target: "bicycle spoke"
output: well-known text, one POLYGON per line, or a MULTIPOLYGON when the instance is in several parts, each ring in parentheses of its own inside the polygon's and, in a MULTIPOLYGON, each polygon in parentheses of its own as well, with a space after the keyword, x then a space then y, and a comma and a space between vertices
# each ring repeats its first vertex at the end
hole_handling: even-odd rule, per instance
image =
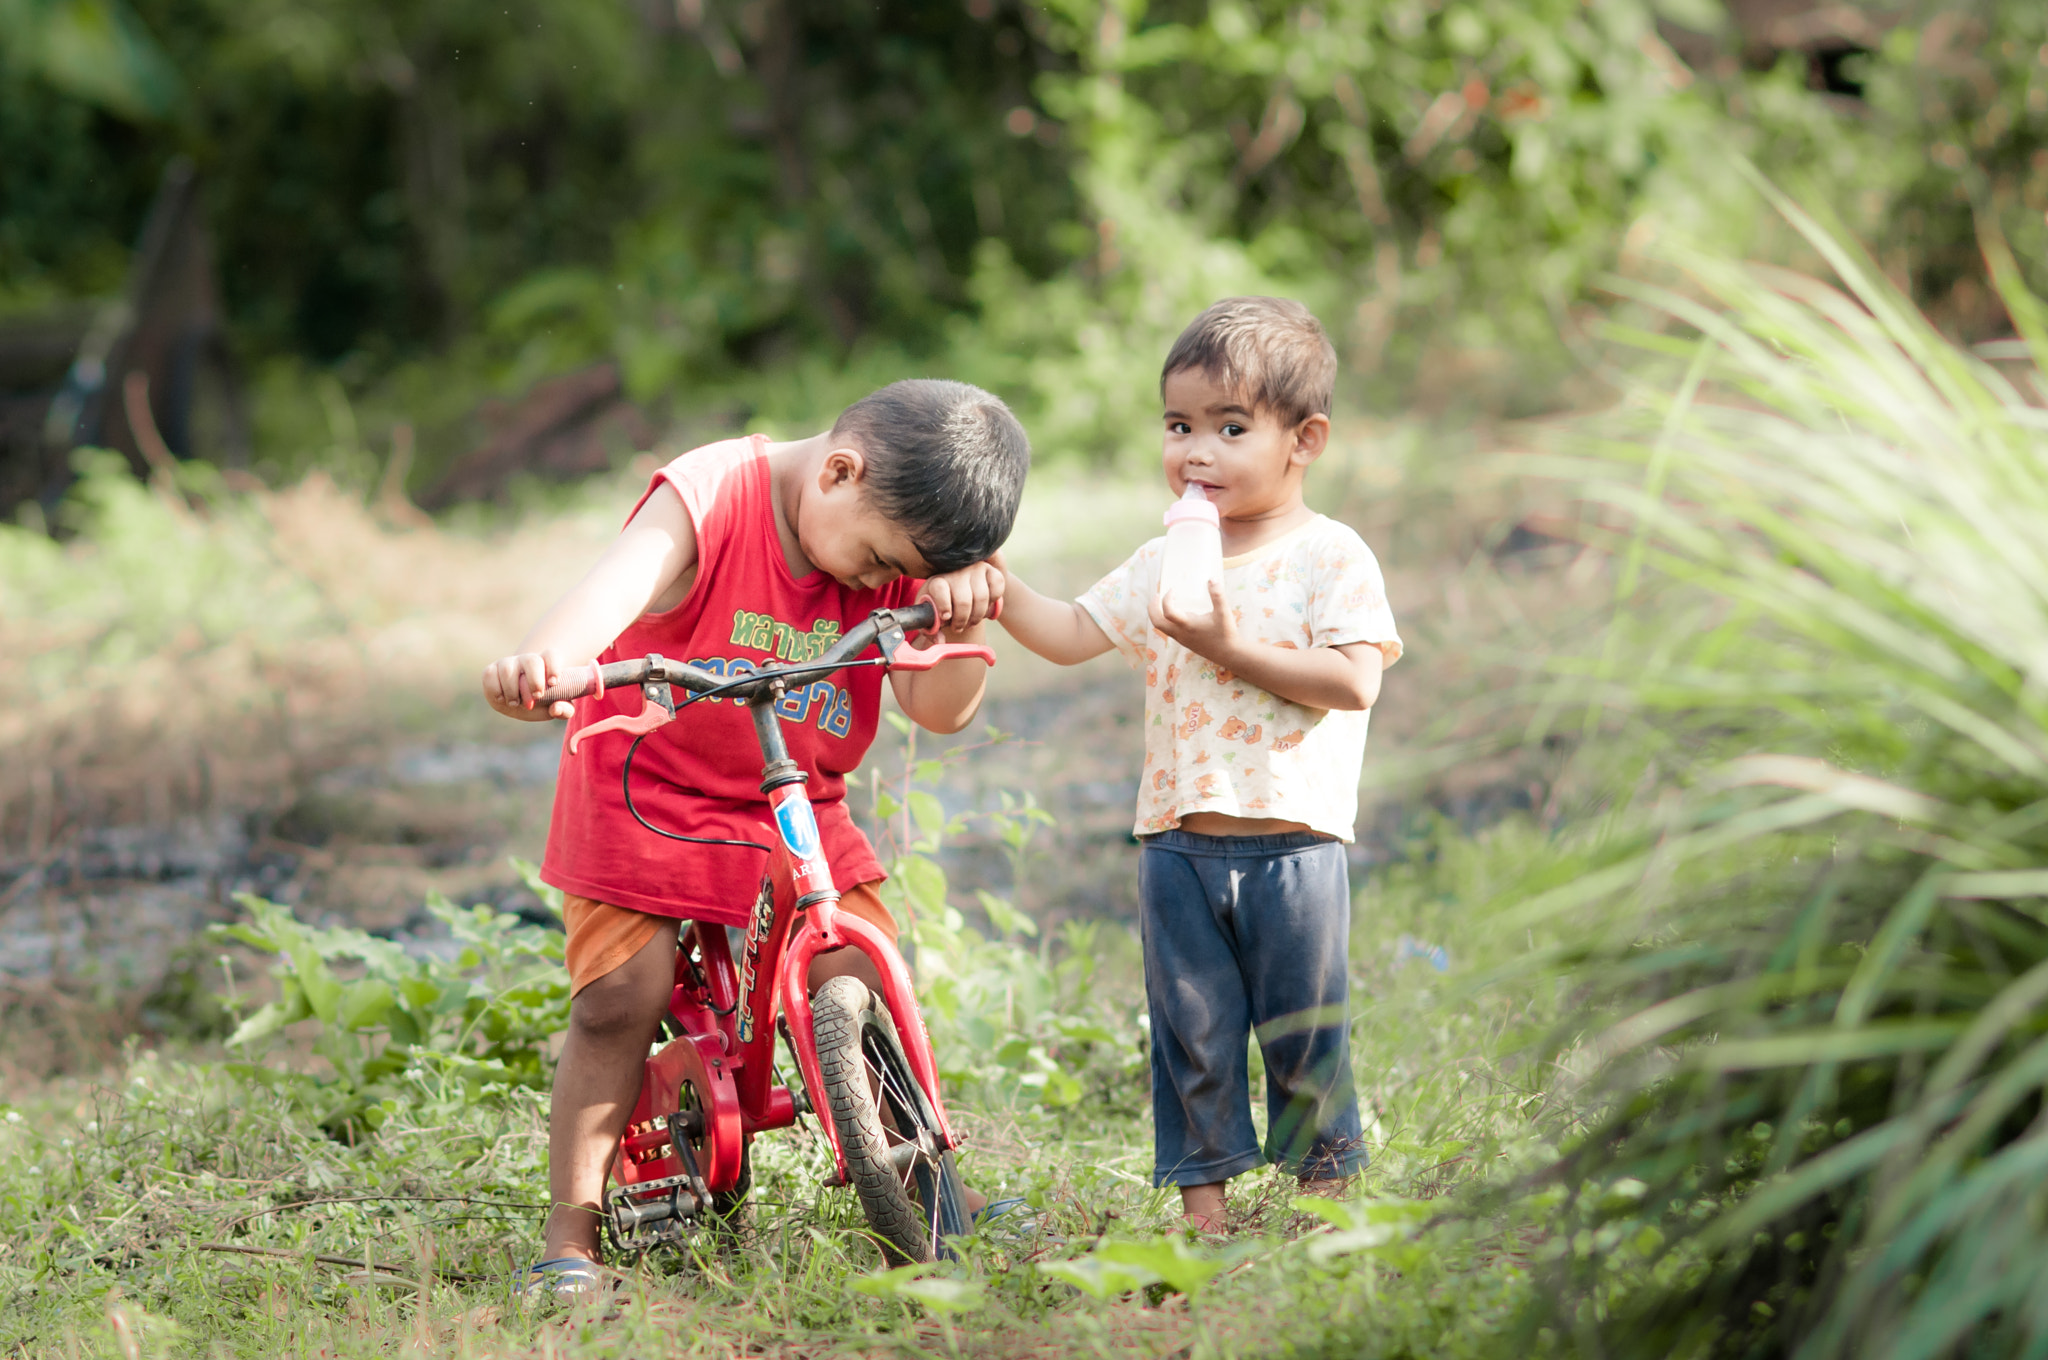
POLYGON ((865 1049, 863 1054, 872 1088, 885 1103, 884 1112, 888 1118, 900 1124, 907 1122, 914 1127, 922 1128, 922 1121, 916 1113, 916 1106, 907 1099, 888 1063, 878 1060, 871 1051, 865 1049))
POLYGON ((877 1093, 885 1138, 892 1148, 915 1147, 919 1150, 900 1170, 906 1189, 918 1203, 926 1232, 936 1241, 939 1232, 940 1196, 936 1189, 941 1172, 930 1151, 935 1134, 923 1117, 920 1104, 913 1098, 905 1084, 908 1076, 890 1061, 878 1041, 867 1041, 862 1044, 862 1057, 871 1089, 877 1093))
POLYGON ((893 1064, 877 1062, 870 1056, 868 1060, 871 1071, 880 1077, 881 1088, 890 1096, 893 1107, 899 1118, 906 1117, 922 1131, 926 1128, 919 1104, 901 1082, 900 1077, 893 1064))
POLYGON ((936 1114, 936 1093, 926 1093, 899 1047, 891 1017, 875 995, 852 978, 841 976, 826 982, 814 1000, 814 1030, 822 1056, 836 1060, 826 1068, 825 1083, 850 1178, 889 1263, 901 1265, 950 1255, 941 1235, 958 1227, 958 1184, 936 1114))

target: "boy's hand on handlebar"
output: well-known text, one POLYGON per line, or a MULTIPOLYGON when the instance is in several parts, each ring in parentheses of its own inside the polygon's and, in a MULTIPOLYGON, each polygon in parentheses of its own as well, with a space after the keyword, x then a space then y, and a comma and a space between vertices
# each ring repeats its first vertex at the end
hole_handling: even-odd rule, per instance
POLYGON ((535 699, 560 679, 563 668, 558 654, 551 650, 538 653, 522 653, 502 658, 485 667, 482 678, 483 695, 492 708, 503 715, 525 721, 543 721, 568 718, 574 713, 573 703, 560 700, 544 706, 536 704, 535 699))
POLYGON ((999 612, 1007 578, 999 567, 985 560, 953 572, 927 578, 918 598, 929 600, 935 609, 939 631, 956 639, 999 612))

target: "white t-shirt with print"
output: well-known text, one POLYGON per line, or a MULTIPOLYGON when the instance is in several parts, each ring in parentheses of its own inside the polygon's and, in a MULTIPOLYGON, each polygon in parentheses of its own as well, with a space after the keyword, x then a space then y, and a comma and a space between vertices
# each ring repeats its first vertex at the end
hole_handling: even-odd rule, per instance
MULTIPOLYGON (((1173 829, 1184 815, 1197 812, 1294 821, 1346 842, 1352 841, 1369 711, 1337 711, 1300 706, 1245 682, 1150 627, 1149 606, 1158 588, 1165 539, 1151 540, 1078 600, 1132 666, 1146 671, 1145 756, 1134 829, 1141 835, 1173 829)), ((1388 666, 1403 652, 1378 564, 1359 534, 1340 522, 1321 515, 1269 544, 1223 562, 1223 591, 1241 632, 1254 640, 1289 649, 1377 643, 1388 666)))

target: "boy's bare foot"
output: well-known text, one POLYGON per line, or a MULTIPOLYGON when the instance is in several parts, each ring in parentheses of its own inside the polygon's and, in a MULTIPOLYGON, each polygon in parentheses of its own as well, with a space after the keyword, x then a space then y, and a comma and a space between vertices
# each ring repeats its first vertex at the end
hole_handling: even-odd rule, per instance
POLYGON ((1200 1185, 1181 1186, 1184 1223, 1199 1233, 1217 1235, 1226 1233, 1225 1216, 1226 1206, 1223 1182, 1200 1185))
POLYGON ((1320 1178, 1305 1178, 1299 1181, 1298 1188, 1301 1194, 1333 1199, 1343 1198, 1351 1189, 1353 1178, 1344 1176, 1320 1178))

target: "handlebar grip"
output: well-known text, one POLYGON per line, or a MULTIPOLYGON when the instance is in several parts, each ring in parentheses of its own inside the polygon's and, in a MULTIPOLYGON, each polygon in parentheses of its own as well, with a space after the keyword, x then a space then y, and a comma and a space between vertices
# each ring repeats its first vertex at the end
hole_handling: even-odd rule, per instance
POLYGON ((602 698, 605 689, 601 668, 595 661, 584 666, 570 668, 560 673, 555 684, 535 698, 535 706, 543 706, 559 701, 573 700, 587 696, 602 698))
POLYGON ((935 625, 936 615, 935 606, 928 600, 922 600, 914 604, 893 611, 900 626, 908 632, 917 632, 931 629, 935 625))

